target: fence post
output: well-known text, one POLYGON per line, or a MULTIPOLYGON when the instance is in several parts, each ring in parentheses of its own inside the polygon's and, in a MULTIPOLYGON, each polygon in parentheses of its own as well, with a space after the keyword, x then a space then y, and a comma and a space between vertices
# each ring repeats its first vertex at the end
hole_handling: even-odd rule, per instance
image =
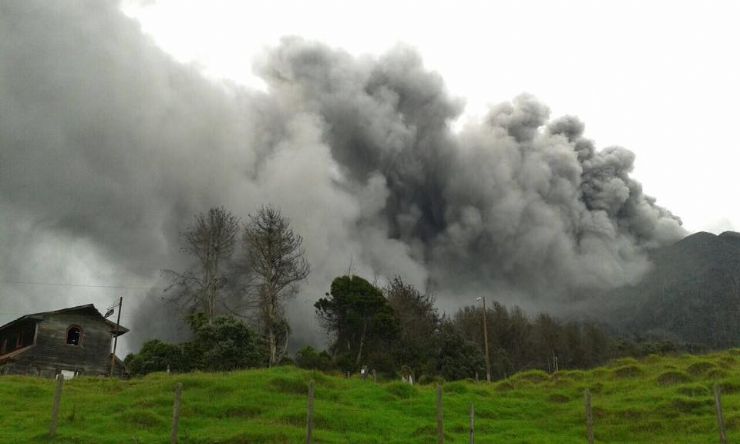
POLYGON ((308 386, 307 409, 307 421, 306 440, 306 444, 311 444, 312 442, 313 423, 314 405, 314 382, 310 381, 308 386))
POLYGON ((176 388, 173 409, 172 431, 171 436, 171 444, 178 444, 178 434, 180 414, 181 403, 182 387, 182 383, 177 383, 176 388))
POLYGON ((726 432, 724 419, 721 400, 721 388, 716 383, 714 386, 714 393, 716 413, 718 425, 720 436, 720 444, 727 444, 728 442, 726 432))
POLYGON ((444 444, 444 432, 443 409, 443 399, 442 397, 443 393, 442 384, 437 384, 436 412, 437 428, 438 440, 438 444, 444 444))
POLYGON ((58 418, 62 394, 63 385, 64 381, 64 377, 60 372, 57 376, 56 386, 53 401, 50 427, 49 432, 49 437, 54 437, 56 433, 58 422, 58 418))
POLYGON ((591 402, 591 396, 590 391, 587 387, 584 394, 585 406, 586 419, 587 437, 589 444, 594 444, 593 423, 593 418, 591 402))
POLYGON ((373 382, 376 383, 377 383, 377 374, 375 369, 372 370, 373 376, 373 382))
POLYGON ((474 444, 475 442, 475 415, 474 404, 471 403, 470 410, 470 432, 469 430, 470 436, 470 444, 474 444))

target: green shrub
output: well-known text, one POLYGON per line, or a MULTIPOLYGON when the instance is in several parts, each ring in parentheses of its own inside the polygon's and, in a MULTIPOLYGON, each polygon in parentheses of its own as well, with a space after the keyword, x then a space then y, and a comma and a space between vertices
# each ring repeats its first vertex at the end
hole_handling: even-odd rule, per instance
POLYGON ((692 384, 690 385, 684 385, 676 388, 676 392, 682 395, 692 397, 707 396, 711 393, 708 387, 700 384, 692 384))
POLYGON ((711 362, 707 361, 700 361, 694 363, 689 366, 686 370, 690 375, 697 376, 705 374, 709 370, 717 368, 715 364, 711 362))
POLYGON ((445 384, 444 389, 445 393, 452 393, 461 394, 468 393, 469 390, 466 384, 462 382, 451 382, 453 383, 445 384))
POLYGON ((119 419, 122 423, 141 428, 153 428, 163 426, 166 422, 164 419, 153 412, 148 410, 136 409, 138 410, 129 410, 124 412, 119 415, 119 419))
POLYGON ((641 368, 636 365, 624 365, 613 370, 612 373, 615 377, 620 378, 632 378, 640 376, 643 372, 641 368))
POLYGON ((396 397, 402 399, 407 399, 417 394, 417 388, 407 383, 401 382, 392 382, 386 385, 386 391, 396 397))
POLYGON ((705 372, 707 373, 703 376, 711 380, 716 380, 726 378, 728 375, 727 371, 722 369, 716 368, 715 368, 705 372))
POLYGON ((670 403, 672 407, 680 412, 685 413, 690 413, 692 414, 711 409, 712 405, 712 402, 709 398, 703 399, 686 398, 682 397, 673 399, 670 403))
POLYGON ((664 372, 657 377, 657 383, 660 385, 672 385, 684 383, 690 381, 691 379, 687 374, 679 371, 673 370, 668 371, 664 372))
POLYGON ((718 384, 723 394, 731 394, 740 393, 740 382, 726 380, 721 382, 718 384))
POLYGON ((522 372, 515 375, 511 378, 514 382, 525 381, 536 383, 542 382, 546 381, 550 379, 550 375, 542 370, 527 370, 529 371, 522 372))
POLYGON ((566 403, 570 401, 570 398, 566 395, 562 393, 552 393, 548 398, 549 401, 555 403, 566 403))
POLYGON ((300 368, 327 371, 331 369, 333 365, 332 363, 331 356, 325 351, 319 352, 310 346, 307 346, 297 352, 295 358, 295 365, 300 368))
POLYGON ((269 386, 282 393, 295 394, 308 394, 308 386, 307 382, 301 379, 292 378, 279 376, 271 379, 268 381, 269 386))
POLYGON ((505 380, 505 381, 498 382, 495 386, 495 390, 498 392, 505 392, 513 390, 516 388, 514 384, 510 381, 509 380, 505 380))
POLYGON ((613 361, 609 364, 609 367, 614 367, 612 368, 620 367, 628 365, 638 365, 639 363, 635 358, 627 357, 628 358, 623 358, 617 359, 613 361))
POLYGON ((423 385, 439 384, 443 384, 445 383, 445 379, 439 376, 435 376, 423 375, 418 379, 418 384, 423 385))

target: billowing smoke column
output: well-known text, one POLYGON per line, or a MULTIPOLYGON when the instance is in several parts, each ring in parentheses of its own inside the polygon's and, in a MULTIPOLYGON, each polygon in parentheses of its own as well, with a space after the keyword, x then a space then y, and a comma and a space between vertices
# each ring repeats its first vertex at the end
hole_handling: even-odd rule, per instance
POLYGON ((313 272, 289 310, 295 334, 305 342, 320 337, 312 321, 312 302, 326 290, 332 278, 348 270, 381 281, 397 274, 417 285, 434 290, 443 309, 467 303, 480 294, 532 307, 553 307, 593 291, 635 282, 650 267, 646 252, 684 236, 679 220, 642 193, 640 184, 629 176, 635 155, 619 147, 598 150, 583 135, 584 125, 573 116, 550 120, 548 108, 526 94, 492 109, 485 120, 454 133, 449 127, 462 111, 462 102, 449 97, 439 76, 424 69, 419 54, 402 46, 377 59, 362 58, 297 38, 286 39, 258 62, 257 70, 269 85, 266 93, 208 82, 192 68, 175 63, 112 4, 20 0, 0 3, 0 238, 1 322, 17 313, 88 302, 104 305, 123 293, 132 307, 124 321, 133 326, 132 346, 153 335, 173 335, 175 314, 161 303, 160 269, 182 269, 188 263, 179 250, 178 235, 196 213, 221 204, 243 217, 268 201, 280 208, 303 237, 313 272), (127 287, 118 289, 27 285, 18 283, 99 282, 127 287))

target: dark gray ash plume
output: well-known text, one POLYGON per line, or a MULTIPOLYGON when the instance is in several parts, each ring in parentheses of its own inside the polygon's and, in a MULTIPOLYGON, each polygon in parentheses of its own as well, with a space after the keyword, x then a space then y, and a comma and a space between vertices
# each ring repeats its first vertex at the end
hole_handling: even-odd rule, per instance
POLYGON ((449 96, 439 75, 425 69, 417 52, 401 45, 380 58, 359 58, 321 44, 289 37, 259 60, 256 69, 269 85, 266 93, 209 82, 193 68, 176 63, 159 49, 113 3, 13 0, 0 3, 0 236, 1 312, 12 313, 90 302, 103 306, 123 292, 131 308, 123 321, 134 327, 131 346, 153 335, 172 335, 177 316, 160 303, 160 270, 187 267, 176 238, 196 213, 221 204, 243 217, 266 202, 279 207, 303 237, 313 272, 289 310, 295 335, 302 342, 317 341, 312 304, 352 262, 354 273, 383 281, 396 274, 423 288, 433 288, 443 309, 469 303, 480 294, 529 307, 556 307, 576 296, 637 281, 650 266, 646 252, 685 236, 678 218, 656 204, 630 175, 635 155, 619 146, 599 149, 584 136, 584 124, 570 116, 550 120, 548 108, 527 94, 492 108, 486 118, 455 133, 450 126, 463 110, 463 103, 449 96), (13 281, 114 283, 133 288, 119 290, 9 284, 13 281))

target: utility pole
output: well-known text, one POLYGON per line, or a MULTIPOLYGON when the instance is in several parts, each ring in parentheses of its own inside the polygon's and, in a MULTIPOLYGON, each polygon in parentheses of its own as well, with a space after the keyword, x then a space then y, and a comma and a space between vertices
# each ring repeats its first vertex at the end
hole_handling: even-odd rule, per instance
POLYGON ((491 371, 489 351, 488 338, 487 328, 486 313, 486 306, 485 297, 479 297, 478 300, 482 300, 483 308, 482 316, 483 324, 484 345, 485 349, 486 367, 486 374, 487 382, 491 383, 491 371))
POLYGON ((114 332, 114 336, 113 351, 111 357, 111 362, 110 377, 113 377, 115 364, 115 355, 117 346, 117 342, 118 334, 120 326, 120 320, 122 305, 122 296, 119 299, 118 311, 117 316, 116 328, 114 332))

